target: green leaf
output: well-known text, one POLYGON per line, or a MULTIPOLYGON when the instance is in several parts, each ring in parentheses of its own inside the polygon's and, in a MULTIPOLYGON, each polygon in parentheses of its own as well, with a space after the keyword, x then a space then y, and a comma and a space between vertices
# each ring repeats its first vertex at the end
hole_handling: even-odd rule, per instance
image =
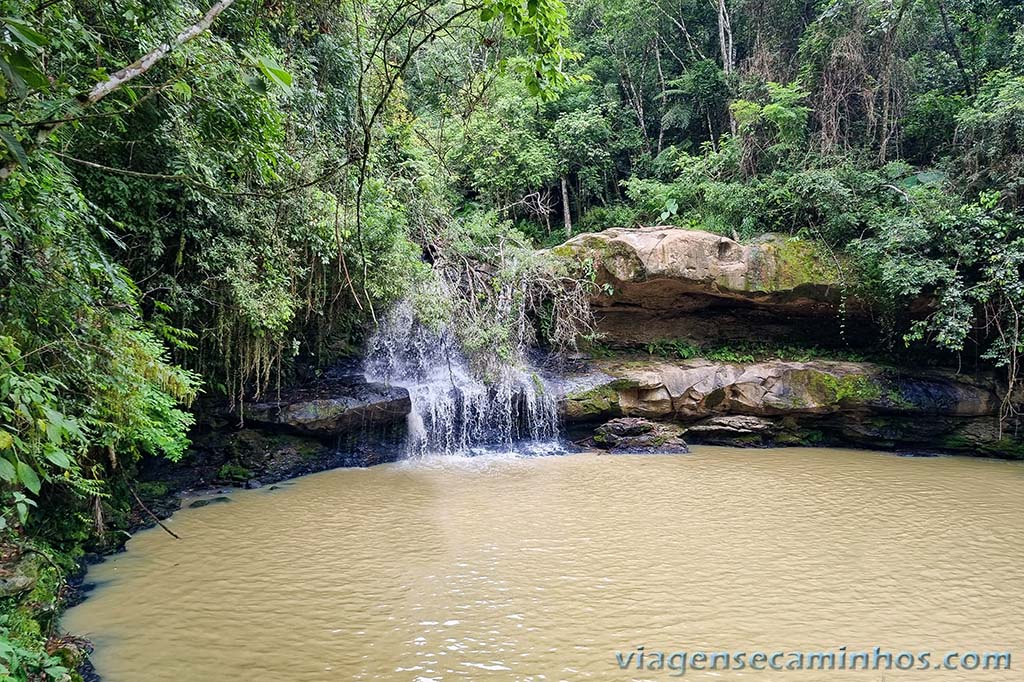
POLYGON ((6 483, 11 483, 15 482, 17 477, 15 469, 11 462, 5 458, 0 457, 0 479, 3 479, 6 483))
POLYGON ((24 45, 33 49, 40 49, 47 43, 46 38, 21 20, 8 17, 4 17, 2 21, 9 32, 24 45))
POLYGON ((47 436, 47 440, 52 443, 59 443, 62 441, 65 432, 60 423, 50 421, 52 422, 46 422, 46 426, 45 431, 47 436))
POLYGON ((291 74, 285 70, 276 62, 268 57, 259 57, 258 64, 262 72, 268 79, 284 89, 290 89, 293 82, 293 78, 291 74))
POLYGON ((260 76, 252 76, 245 79, 246 84, 255 92, 258 94, 263 95, 267 94, 266 82, 260 76))
POLYGON ((41 487, 41 483, 35 471, 26 463, 19 461, 17 464, 17 470, 18 478, 25 487, 34 494, 38 494, 41 487))
POLYGON ((6 55, 6 60, 9 65, 26 84, 37 90, 45 90, 49 88, 50 83, 45 75, 31 59, 20 51, 9 51, 6 55))
POLYGON ((192 90, 188 83, 182 81, 178 81, 171 86, 171 91, 187 100, 192 96, 192 90))
POLYGON ((7 430, 0 429, 0 451, 6 450, 13 447, 14 441, 12 436, 7 430))
POLYGON ((48 461, 61 468, 66 469, 71 466, 71 461, 67 454, 62 450, 54 448, 48 448, 44 453, 44 455, 48 461))
POLYGON ((22 145, 12 134, 5 130, 0 129, 0 138, 19 164, 26 167, 28 163, 28 158, 22 145))

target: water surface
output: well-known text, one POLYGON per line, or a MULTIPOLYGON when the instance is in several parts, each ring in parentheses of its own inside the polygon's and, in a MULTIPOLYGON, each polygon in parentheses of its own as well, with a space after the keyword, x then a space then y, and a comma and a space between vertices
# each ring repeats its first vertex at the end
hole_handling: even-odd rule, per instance
MULTIPOLYGON (((89 571, 99 588, 63 619, 65 629, 94 639, 94 662, 106 682, 218 682, 230 680, 334 682, 352 680, 668 680, 671 672, 621 671, 614 658, 615 651, 786 651, 884 648, 899 651, 1014 651, 1024 669, 1024 466, 959 458, 908 459, 874 453, 821 449, 751 450, 698 447, 693 455, 449 459, 324 472, 279 488, 232 493, 233 502, 180 511, 169 521, 181 541, 155 530, 138 533, 124 552, 89 571)), ((756 672, 688 670, 684 679, 749 680, 1020 680, 1020 672, 756 672)))

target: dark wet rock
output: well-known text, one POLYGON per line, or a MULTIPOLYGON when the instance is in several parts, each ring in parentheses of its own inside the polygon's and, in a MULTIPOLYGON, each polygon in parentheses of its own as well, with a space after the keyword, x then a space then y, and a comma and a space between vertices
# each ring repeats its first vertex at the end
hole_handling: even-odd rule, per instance
MULTIPOLYGON (((153 484, 152 489, 165 491, 164 502, 146 499, 146 503, 162 518, 177 509, 177 494, 186 491, 205 491, 214 488, 225 490, 224 482, 243 488, 253 480, 266 485, 303 475, 340 467, 362 467, 396 460, 401 454, 401 431, 388 438, 374 438, 372 433, 364 438, 358 431, 344 437, 318 438, 273 428, 258 428, 254 425, 246 428, 226 429, 204 429, 194 434, 192 447, 178 463, 156 458, 147 458, 142 461, 139 478, 145 482, 140 487, 153 484)), ((146 525, 146 519, 140 516, 140 525, 146 525)))
POLYGON ((728 415, 705 419, 687 427, 684 432, 688 438, 704 443, 749 446, 754 446, 770 444, 774 441, 774 436, 778 431, 776 424, 769 420, 760 417, 749 415, 728 415))
POLYGON ((77 669, 78 674, 82 677, 82 682, 102 682, 102 678, 100 677, 91 661, 87 658, 81 663, 77 669))
POLYGON ((251 479, 245 482, 245 489, 257 489, 262 487, 264 485, 257 479, 251 479))
POLYGON ((228 503, 232 502, 231 498, 226 496, 216 496, 218 497, 198 499, 191 502, 188 506, 190 508, 199 508, 211 505, 228 503))
POLYGON ((351 376, 323 381, 309 388, 292 390, 281 394, 279 399, 256 403, 248 403, 244 406, 243 417, 246 422, 284 427, 304 434, 316 436, 336 435, 404 422, 411 409, 409 394, 404 388, 362 381, 351 376))
POLYGON ((688 452, 687 444, 681 438, 682 429, 677 425, 654 422, 643 418, 625 417, 611 420, 598 427, 590 441, 593 446, 615 454, 639 453, 683 453, 688 452))

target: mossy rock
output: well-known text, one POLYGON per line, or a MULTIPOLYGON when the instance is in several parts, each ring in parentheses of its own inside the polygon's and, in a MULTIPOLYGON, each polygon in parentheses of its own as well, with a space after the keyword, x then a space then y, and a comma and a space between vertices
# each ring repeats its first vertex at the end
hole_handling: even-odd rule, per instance
POLYGON ((565 410, 568 417, 575 419, 595 418, 619 413, 619 390, 634 384, 624 380, 619 380, 588 390, 566 396, 565 410))
POLYGON ((758 246, 758 253, 747 284, 749 290, 773 292, 793 290, 808 285, 821 286, 839 282, 839 272, 831 255, 825 252, 818 243, 797 238, 770 237, 758 246))
POLYGON ((40 563, 37 557, 33 554, 28 554, 21 557, 10 570, 10 575, 0 578, 0 598, 7 598, 33 591, 39 581, 40 563))
POLYGON ((633 247, 628 244, 591 234, 581 234, 571 241, 551 249, 550 252, 555 256, 563 259, 581 262, 592 258, 595 270, 603 268, 612 277, 624 281, 643 281, 647 276, 646 268, 633 247))
MULTIPOLYGON (((873 377, 863 374, 851 374, 835 375, 821 370, 810 369, 793 372, 789 381, 794 385, 802 384, 807 393, 807 397, 817 405, 843 407, 868 404, 878 400, 883 394, 882 389, 873 377)), ((807 406, 807 401, 799 397, 802 407, 807 406)))
POLYGON ((234 463, 226 463, 218 470, 217 477, 222 480, 243 482, 253 477, 252 471, 245 467, 234 463))
POLYGON ((160 481, 149 481, 145 482, 141 482, 137 484, 137 492, 141 498, 149 500, 160 499, 165 497, 170 493, 170 488, 168 484, 160 481))
POLYGON ((776 435, 773 440, 775 445, 780 446, 796 446, 807 445, 804 438, 800 434, 787 432, 776 435))
POLYGON ((946 450, 966 452, 972 454, 1011 460, 1024 460, 1024 442, 1005 435, 996 441, 982 441, 959 434, 945 437, 940 444, 946 450))

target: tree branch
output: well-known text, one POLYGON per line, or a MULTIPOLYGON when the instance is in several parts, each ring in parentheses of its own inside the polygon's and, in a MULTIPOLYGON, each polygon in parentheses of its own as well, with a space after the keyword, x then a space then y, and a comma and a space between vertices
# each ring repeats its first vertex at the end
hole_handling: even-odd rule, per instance
MULTIPOLYGON (((79 96, 76 102, 79 109, 86 109, 129 82, 147 72, 173 50, 192 40, 209 29, 216 17, 233 4, 234 0, 219 0, 206 13, 201 20, 182 31, 171 41, 163 43, 133 63, 117 71, 105 80, 95 85, 89 92, 79 96)), ((26 153, 30 153, 41 145, 47 138, 64 124, 64 119, 43 124, 37 128, 33 145, 26 146, 26 153)), ((17 159, 8 159, 0 168, 0 180, 7 179, 18 164, 17 159)))

